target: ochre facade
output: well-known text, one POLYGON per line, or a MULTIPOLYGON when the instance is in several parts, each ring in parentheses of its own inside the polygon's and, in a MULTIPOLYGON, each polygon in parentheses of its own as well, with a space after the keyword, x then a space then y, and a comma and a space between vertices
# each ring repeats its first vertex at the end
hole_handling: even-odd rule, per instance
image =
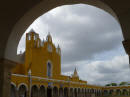
POLYGON ((50 34, 47 35, 46 40, 42 40, 39 38, 39 34, 38 34, 33 31, 32 31, 26 34, 26 44, 25 53, 24 53, 20 56, 24 56, 24 64, 19 64, 12 70, 12 74, 11 81, 12 82, 11 87, 11 97, 53 97, 51 96, 58 97, 89 97, 93 95, 98 96, 102 96, 103 94, 107 95, 107 92, 111 92, 109 91, 114 89, 116 88, 111 87, 111 88, 99 86, 92 85, 88 85, 87 82, 87 81, 80 80, 77 72, 76 67, 72 76, 66 76, 61 74, 61 50, 58 44, 57 48, 53 43, 52 38, 50 34))

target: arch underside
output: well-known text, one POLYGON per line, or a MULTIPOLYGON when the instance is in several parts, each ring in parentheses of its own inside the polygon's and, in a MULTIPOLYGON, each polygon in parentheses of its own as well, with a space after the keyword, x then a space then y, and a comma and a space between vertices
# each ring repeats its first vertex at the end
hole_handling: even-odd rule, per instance
POLYGON ((118 21, 118 19, 114 11, 108 5, 103 2, 99 0, 57 0, 59 1, 55 0, 43 0, 34 7, 31 9, 29 9, 31 10, 25 13, 23 17, 20 18, 18 22, 17 22, 13 28, 7 43, 6 48, 5 55, 3 56, 7 59, 21 63, 23 63, 23 60, 21 60, 21 57, 17 56, 17 47, 21 38, 21 37, 25 31, 29 26, 32 22, 40 16, 44 14, 50 10, 59 6, 65 5, 82 4, 88 4, 102 9, 110 14, 118 21), (15 37, 17 38, 14 38, 15 37))

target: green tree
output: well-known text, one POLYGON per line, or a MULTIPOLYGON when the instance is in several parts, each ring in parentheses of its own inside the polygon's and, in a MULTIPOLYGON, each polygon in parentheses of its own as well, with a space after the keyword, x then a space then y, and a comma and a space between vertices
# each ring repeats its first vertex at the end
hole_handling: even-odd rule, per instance
POLYGON ((122 86, 123 85, 127 85, 127 82, 122 82, 118 85, 122 86))
POLYGON ((111 83, 111 86, 117 86, 117 83, 111 83))
POLYGON ((104 86, 111 86, 111 84, 107 84, 104 86))

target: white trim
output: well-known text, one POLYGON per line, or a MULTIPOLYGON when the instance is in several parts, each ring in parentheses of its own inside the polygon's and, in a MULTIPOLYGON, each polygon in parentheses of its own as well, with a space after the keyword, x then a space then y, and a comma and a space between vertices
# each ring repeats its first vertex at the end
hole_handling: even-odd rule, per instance
POLYGON ((10 74, 14 76, 25 77, 29 77, 27 75, 15 74, 10 74))
POLYGON ((13 82, 11 82, 11 85, 15 86, 16 89, 16 84, 13 82))
POLYGON ((20 83, 18 86, 18 91, 20 87, 20 86, 24 85, 26 88, 28 92, 28 85, 24 83, 20 83))
POLYGON ((37 86, 39 85, 34 84, 31 86, 31 91, 32 89, 32 87, 35 86, 36 86, 38 90, 41 89, 37 86))
MULTIPOLYGON (((40 80, 41 78, 41 80, 45 80, 49 81, 47 80, 53 81, 66 83, 78 84, 83 85, 87 85, 87 83, 83 83, 70 81, 60 80, 54 79, 46 78, 35 76, 31 76, 31 78, 36 78, 40 80)), ((29 77, 26 75, 14 74, 11 75, 15 76, 24 77, 29 77)))

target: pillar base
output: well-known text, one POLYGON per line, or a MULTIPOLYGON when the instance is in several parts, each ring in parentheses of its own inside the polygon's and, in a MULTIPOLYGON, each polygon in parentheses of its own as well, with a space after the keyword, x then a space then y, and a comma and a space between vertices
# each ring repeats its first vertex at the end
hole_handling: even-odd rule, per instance
POLYGON ((6 59, 0 59, 0 97, 10 97, 10 87, 11 85, 10 86, 11 82, 11 69, 16 66, 16 63, 6 59))

